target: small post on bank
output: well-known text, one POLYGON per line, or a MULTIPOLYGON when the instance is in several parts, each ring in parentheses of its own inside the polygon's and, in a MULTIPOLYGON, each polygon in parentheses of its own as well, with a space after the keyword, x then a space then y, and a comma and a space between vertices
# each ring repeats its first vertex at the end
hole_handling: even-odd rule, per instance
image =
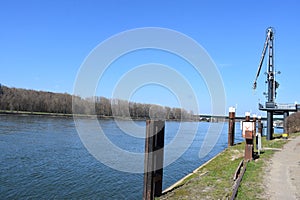
POLYGON ((245 137, 245 151, 244 160, 246 161, 253 160, 253 138, 254 126, 254 122, 252 121, 250 121, 250 114, 251 113, 247 112, 245 114, 245 121, 242 122, 242 135, 244 139, 245 137))
POLYGON ((254 114, 252 116, 254 124, 253 130, 253 134, 256 135, 256 129, 257 125, 256 127, 257 116, 258 115, 254 114))
MULTIPOLYGON (((255 136, 257 136, 256 131, 256 129, 257 125, 256 127, 257 116, 258 115, 254 114, 252 115, 252 119, 254 123, 253 132, 253 136, 257 137, 255 136)), ((257 144, 257 140, 254 142, 256 142, 256 146, 257 144)), ((256 147, 257 150, 257 146, 256 147)))
POLYGON ((258 116, 258 130, 256 134, 256 145, 258 152, 258 154, 260 154, 260 150, 262 149, 261 139, 263 127, 263 125, 261 121, 261 116, 258 116))
MULTIPOLYGON (((289 112, 284 112, 283 118, 284 122, 283 124, 284 128, 284 133, 282 135, 284 139, 287 139, 289 134, 288 133, 288 128, 287 117, 289 116, 289 112)), ((296 106, 297 108, 297 103, 296 106)))
POLYGON ((164 143, 164 138, 165 122, 160 120, 146 120, 146 128, 145 149, 144 172, 144 183, 143 200, 152 200, 156 197, 161 196, 162 192, 163 169, 164 143))
POLYGON ((229 117, 228 124, 229 122, 228 129, 228 147, 234 145, 234 141, 235 137, 234 138, 235 128, 235 108, 233 107, 229 107, 229 117))

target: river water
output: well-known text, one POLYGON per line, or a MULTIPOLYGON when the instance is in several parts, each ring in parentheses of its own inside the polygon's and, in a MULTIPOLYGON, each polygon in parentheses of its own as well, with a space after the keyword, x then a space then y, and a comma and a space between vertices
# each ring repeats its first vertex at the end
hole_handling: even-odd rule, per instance
MULTIPOLYGON (((0 199, 75 199, 141 199, 143 191, 143 174, 139 173, 135 173, 121 172, 106 166, 92 156, 84 146, 76 130, 73 118, 37 116, 0 115, 0 199)), ((212 150, 203 158, 199 159, 199 151, 210 123, 203 122, 199 122, 197 131, 194 140, 185 153, 173 163, 164 168, 163 187, 165 189, 223 150, 227 147, 227 135, 228 127, 225 122, 220 136, 212 150)), ((101 127, 108 136, 118 147, 137 152, 144 152, 144 140, 130 137, 124 137, 124 133, 118 127, 114 120, 100 120, 101 127)), ((187 132, 189 127, 198 122, 166 122, 165 139, 165 144, 171 141, 180 125, 184 124, 187 132)), ((236 123, 236 142, 242 141, 241 134, 239 128, 239 123, 236 123)), ((140 126, 145 126, 145 121, 136 121, 135 123, 140 126)), ((132 162, 122 160, 126 166, 126 162, 132 162)), ((124 121, 122 126, 126 125, 126 121, 124 121)), ((88 123, 88 119, 83 119, 88 123)))

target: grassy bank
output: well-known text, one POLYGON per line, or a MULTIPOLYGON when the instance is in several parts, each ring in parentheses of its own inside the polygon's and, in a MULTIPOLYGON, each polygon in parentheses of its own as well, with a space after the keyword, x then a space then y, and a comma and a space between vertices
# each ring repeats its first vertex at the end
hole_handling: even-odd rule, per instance
MULTIPOLYGON (((232 187, 234 183, 233 178, 234 173, 240 162, 243 159, 245 144, 241 143, 227 149, 207 164, 201 167, 190 176, 184 180, 172 190, 157 199, 226 199, 232 196, 232 187)), ((289 141, 282 139, 278 135, 277 138, 271 141, 267 141, 265 137, 262 140, 263 148, 266 148, 256 160, 248 163, 246 171, 238 191, 237 199, 263 199, 263 180, 264 170, 275 150, 280 148, 289 141)), ((293 136, 299 136, 299 133, 293 136)))

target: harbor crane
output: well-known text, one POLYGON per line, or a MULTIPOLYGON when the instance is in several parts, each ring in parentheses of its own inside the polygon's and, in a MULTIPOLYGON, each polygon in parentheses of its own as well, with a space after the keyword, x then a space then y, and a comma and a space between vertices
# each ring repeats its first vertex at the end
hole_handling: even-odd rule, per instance
MULTIPOLYGON (((275 93, 276 85, 275 87, 276 80, 275 82, 274 63, 274 52, 273 48, 274 36, 274 30, 272 27, 268 27, 266 33, 266 38, 259 65, 254 82, 253 87, 254 91, 256 89, 257 85, 257 80, 259 76, 268 47, 268 54, 269 52, 268 59, 267 81, 268 87, 267 100, 266 104, 266 108, 275 108, 275 97, 276 91, 275 93)), ((267 139, 272 139, 273 131, 273 111, 271 110, 267 110, 267 139)))
POLYGON ((273 116, 274 114, 279 115, 283 115, 285 122, 285 118, 289 115, 289 112, 296 112, 300 110, 300 105, 298 104, 279 104, 275 103, 276 93, 277 95, 276 90, 279 86, 279 84, 275 79, 276 71, 275 73, 274 62, 274 50, 273 46, 274 40, 274 29, 273 27, 269 27, 266 31, 266 38, 259 65, 253 85, 253 89, 255 90, 257 86, 257 80, 259 76, 267 50, 268 48, 268 65, 266 75, 267 73, 267 78, 266 82, 268 86, 268 90, 265 94, 267 99, 265 105, 259 104, 259 110, 267 111, 267 140, 271 140, 273 137, 274 128, 273 127, 273 116))

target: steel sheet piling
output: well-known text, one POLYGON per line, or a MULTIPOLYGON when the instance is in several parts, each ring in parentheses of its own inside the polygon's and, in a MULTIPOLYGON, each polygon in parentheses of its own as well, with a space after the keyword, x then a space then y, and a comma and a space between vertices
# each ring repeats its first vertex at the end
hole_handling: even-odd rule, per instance
POLYGON ((146 120, 146 130, 145 149, 144 172, 144 185, 143 200, 152 200, 156 197, 160 196, 162 193, 163 168, 164 142, 164 138, 165 122, 160 120, 146 120))
POLYGON ((228 131, 228 147, 234 145, 234 141, 235 137, 234 139, 235 127, 235 109, 234 107, 230 107, 229 110, 229 119, 228 124, 229 122, 228 131))

